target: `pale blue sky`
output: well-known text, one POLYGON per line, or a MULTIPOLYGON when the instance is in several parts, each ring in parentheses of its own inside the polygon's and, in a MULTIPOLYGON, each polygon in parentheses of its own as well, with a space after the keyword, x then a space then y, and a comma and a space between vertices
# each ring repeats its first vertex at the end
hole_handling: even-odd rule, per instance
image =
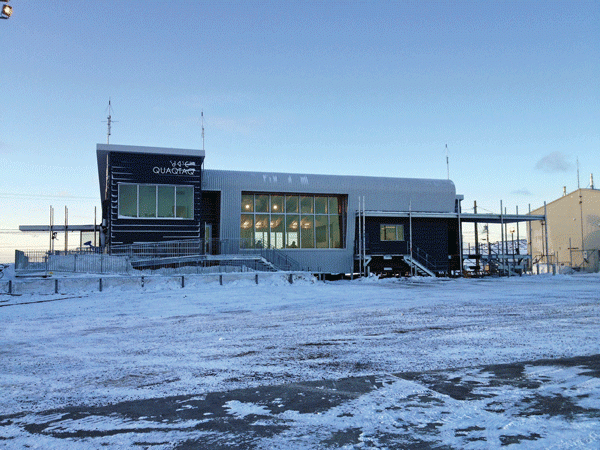
POLYGON ((11 0, 14 16, 0 22, 2 48, 0 114, 0 251, 14 245, 18 224, 47 224, 50 204, 56 209, 55 223, 64 223, 64 205, 68 205, 70 223, 91 223, 99 197, 95 152, 95 144, 106 142, 107 99, 113 100, 112 144, 202 148, 200 113, 204 110, 206 168, 222 169, 434 178, 446 178, 445 144, 449 148, 450 175, 468 210, 476 199, 482 209, 498 212, 501 199, 511 213, 537 207, 577 187, 576 158, 580 159, 581 187, 589 186, 589 174, 595 172, 600 186, 600 1, 545 1, 251 2, 151 1, 117 0, 108 2, 11 0))

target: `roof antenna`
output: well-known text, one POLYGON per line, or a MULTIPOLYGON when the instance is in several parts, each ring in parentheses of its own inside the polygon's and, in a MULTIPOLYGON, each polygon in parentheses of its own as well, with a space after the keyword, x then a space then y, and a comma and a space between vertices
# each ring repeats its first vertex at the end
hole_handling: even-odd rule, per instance
POLYGON ((112 118, 111 116, 112 110, 110 97, 109 99, 108 108, 107 106, 108 114, 107 121, 102 122, 107 123, 107 144, 109 144, 109 141, 111 133, 111 128, 112 118))
POLYGON ((204 130, 204 122, 203 109, 201 112, 201 117, 202 135, 202 149, 204 152, 204 135, 205 137, 204 130))
POLYGON ((447 143, 445 147, 446 151, 446 155, 447 173, 447 178, 449 181, 449 161, 448 148, 447 143))

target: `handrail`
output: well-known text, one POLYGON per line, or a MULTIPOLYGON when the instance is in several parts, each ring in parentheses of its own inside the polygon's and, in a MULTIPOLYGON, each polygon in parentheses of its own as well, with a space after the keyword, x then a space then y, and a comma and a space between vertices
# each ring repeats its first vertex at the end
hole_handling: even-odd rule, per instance
POLYGON ((441 267, 437 260, 433 259, 428 253, 418 247, 413 245, 412 257, 424 266, 430 270, 434 271, 435 270, 439 270, 441 267))
POLYGON ((288 271, 302 271, 302 265, 279 248, 259 246, 251 246, 252 242, 245 239, 214 239, 210 240, 200 239, 188 240, 169 241, 120 245, 110 246, 109 253, 113 255, 127 255, 133 259, 150 257, 159 258, 199 255, 240 255, 255 254, 259 255, 279 270, 288 271))

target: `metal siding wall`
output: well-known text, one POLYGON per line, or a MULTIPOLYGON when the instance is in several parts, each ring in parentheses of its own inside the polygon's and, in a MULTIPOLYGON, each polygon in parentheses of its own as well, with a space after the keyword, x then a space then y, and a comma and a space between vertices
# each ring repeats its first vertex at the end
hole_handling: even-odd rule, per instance
MULTIPOLYGON (((321 270, 334 273, 349 272, 353 269, 356 213, 360 197, 365 196, 365 206, 367 210, 395 211, 408 211, 410 207, 414 212, 454 212, 456 193, 454 185, 450 180, 434 180, 349 176, 288 174, 282 173, 264 173, 214 170, 204 170, 203 190, 221 190, 221 239, 239 239, 240 234, 241 200, 241 191, 272 193, 336 194, 348 196, 346 227, 346 248, 325 250, 304 250, 282 251, 312 270, 321 270)), ((442 239, 447 240, 447 232, 442 239)))

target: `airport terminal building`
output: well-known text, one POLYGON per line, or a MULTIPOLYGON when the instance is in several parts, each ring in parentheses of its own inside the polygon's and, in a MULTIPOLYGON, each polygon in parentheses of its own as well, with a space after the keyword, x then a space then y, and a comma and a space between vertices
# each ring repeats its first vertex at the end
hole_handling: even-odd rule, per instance
POLYGON ((209 254, 221 253, 225 242, 228 253, 242 254, 261 248, 273 249, 298 262, 306 270, 328 273, 353 273, 361 264, 371 272, 408 272, 412 262, 434 273, 448 273, 459 268, 459 198, 451 181, 445 180, 208 170, 204 168, 204 151, 194 150, 98 144, 97 152, 102 210, 102 246, 109 251, 117 246, 146 242, 200 240, 204 242, 203 251, 209 254))

